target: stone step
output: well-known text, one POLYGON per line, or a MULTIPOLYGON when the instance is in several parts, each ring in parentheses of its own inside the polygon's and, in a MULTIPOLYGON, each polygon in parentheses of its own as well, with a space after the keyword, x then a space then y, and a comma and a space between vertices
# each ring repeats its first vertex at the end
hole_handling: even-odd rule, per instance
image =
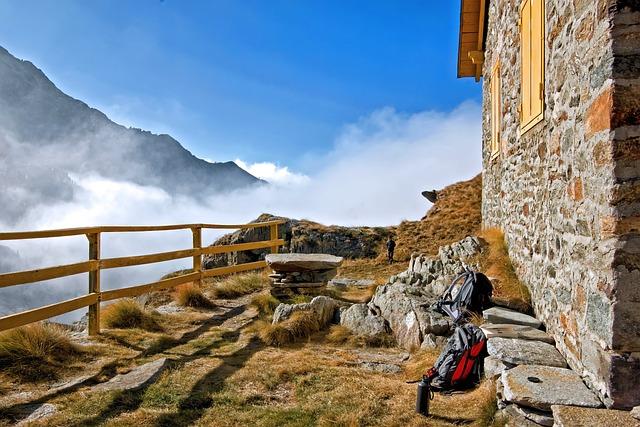
POLYGON ((604 427, 640 427, 640 421, 633 417, 630 412, 617 410, 587 408, 570 406, 552 405, 553 416, 557 427, 589 427, 593 426, 604 427))
POLYGON ((578 374, 571 370, 562 368, 543 366, 520 365, 502 373, 501 377, 502 387, 502 397, 505 401, 544 411, 550 411, 553 405, 566 405, 598 408, 603 405, 593 392, 588 389, 578 374))
POLYGON ((504 362, 511 365, 540 365, 558 367, 563 368, 567 366, 564 358, 553 345, 539 341, 533 341, 510 338, 490 338, 487 342, 487 350, 489 355, 494 356, 504 362))
POLYGON ((524 340, 539 341, 554 345, 555 341, 552 337, 543 331, 533 328, 529 326, 513 324, 500 324, 486 323, 480 326, 487 339, 498 337, 503 338, 515 338, 524 340))
POLYGON ((268 265, 274 270, 278 272, 309 271, 307 270, 326 270, 335 269, 342 264, 344 258, 325 254, 268 254, 265 258, 268 265))
POLYGON ((540 328, 542 324, 539 320, 531 316, 517 311, 500 307, 493 307, 483 312, 483 317, 487 322, 497 324, 511 324, 529 326, 536 329, 540 328))
POLYGON ((97 385, 92 388, 93 391, 97 391, 118 390, 122 391, 129 390, 134 390, 154 381, 167 366, 168 362, 168 358, 161 358, 137 367, 125 374, 117 375, 108 381, 97 385))

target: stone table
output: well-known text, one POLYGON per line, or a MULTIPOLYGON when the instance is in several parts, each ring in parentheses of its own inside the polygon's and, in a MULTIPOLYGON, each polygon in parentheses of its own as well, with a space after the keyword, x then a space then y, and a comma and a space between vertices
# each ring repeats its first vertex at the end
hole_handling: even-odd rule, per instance
POLYGON ((326 286, 329 281, 337 275, 337 268, 343 263, 343 258, 325 254, 268 254, 265 259, 267 263, 274 273, 270 275, 272 289, 271 292, 275 295, 283 295, 289 290, 297 291, 301 288, 321 288, 326 286))

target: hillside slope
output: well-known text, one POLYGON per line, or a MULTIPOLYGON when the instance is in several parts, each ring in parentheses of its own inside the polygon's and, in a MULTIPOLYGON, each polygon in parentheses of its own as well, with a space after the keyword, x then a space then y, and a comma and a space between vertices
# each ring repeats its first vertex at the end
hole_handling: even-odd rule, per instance
POLYGON ((10 191, 0 193, 0 203, 8 208, 0 211, 0 220, 11 221, 35 204, 70 200, 75 189, 69 173, 80 175, 95 174, 118 180, 159 187, 172 194, 198 195, 232 190, 262 182, 232 162, 210 163, 194 156, 169 135, 158 135, 139 129, 125 127, 111 121, 105 114, 65 94, 54 85, 41 70, 28 61, 17 59, 0 46, 0 152, 4 155, 0 169, 0 180, 10 191))

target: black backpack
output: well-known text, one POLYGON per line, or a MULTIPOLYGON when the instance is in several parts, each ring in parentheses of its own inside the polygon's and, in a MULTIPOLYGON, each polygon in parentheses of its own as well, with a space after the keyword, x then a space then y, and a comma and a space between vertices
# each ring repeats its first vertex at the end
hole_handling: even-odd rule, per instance
POLYGON ((434 365, 425 375, 431 383, 433 389, 441 391, 464 388, 478 383, 481 377, 483 361, 486 354, 486 337, 480 328, 469 323, 456 327, 453 335, 449 338, 446 345, 434 365))
POLYGON ((489 279, 482 273, 465 268, 465 271, 454 279, 452 283, 433 307, 438 312, 448 315, 453 319, 454 323, 461 321, 469 312, 481 314, 483 310, 490 308, 492 304, 491 299, 493 291, 493 287, 489 279), (453 297, 453 292, 457 286, 459 286, 457 294, 453 297))

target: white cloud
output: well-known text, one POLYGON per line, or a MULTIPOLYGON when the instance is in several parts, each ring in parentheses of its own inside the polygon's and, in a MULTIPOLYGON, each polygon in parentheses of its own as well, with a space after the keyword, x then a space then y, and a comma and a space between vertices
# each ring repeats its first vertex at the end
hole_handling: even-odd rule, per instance
POLYGON ((284 186, 304 184, 309 181, 309 177, 303 174, 291 172, 287 166, 281 167, 273 163, 267 162, 261 162, 249 164, 237 158, 235 162, 238 166, 255 176, 277 186, 284 186))
MULTIPOLYGON (((329 224, 354 225, 393 225, 404 219, 421 218, 429 204, 420 194, 421 190, 439 188, 459 180, 471 178, 480 171, 481 130, 479 105, 467 103, 448 113, 429 111, 404 115, 390 108, 381 109, 344 128, 329 154, 314 159, 314 175, 306 176, 290 171, 287 167, 269 163, 247 164, 238 160, 239 165, 254 174, 275 184, 211 197, 205 200, 173 196, 160 189, 106 179, 97 176, 71 177, 79 187, 71 201, 34 209, 12 228, 22 230, 116 224, 225 223, 248 222, 264 212, 295 218, 306 218, 329 224)), ((86 260, 87 244, 83 235, 79 237, 2 243, 21 255, 21 268, 52 266, 86 260)), ((82 275, 48 284, 30 285, 0 290, 0 312, 16 311, 58 301, 86 293, 86 277, 82 275)), ((132 255, 188 248, 191 244, 190 232, 107 234, 103 239, 103 257, 132 255)), ((187 259, 163 264, 105 271, 102 282, 105 289, 150 282, 167 272, 188 266, 187 259)), ((215 234, 209 233, 203 237, 206 244, 214 240, 215 234)))

